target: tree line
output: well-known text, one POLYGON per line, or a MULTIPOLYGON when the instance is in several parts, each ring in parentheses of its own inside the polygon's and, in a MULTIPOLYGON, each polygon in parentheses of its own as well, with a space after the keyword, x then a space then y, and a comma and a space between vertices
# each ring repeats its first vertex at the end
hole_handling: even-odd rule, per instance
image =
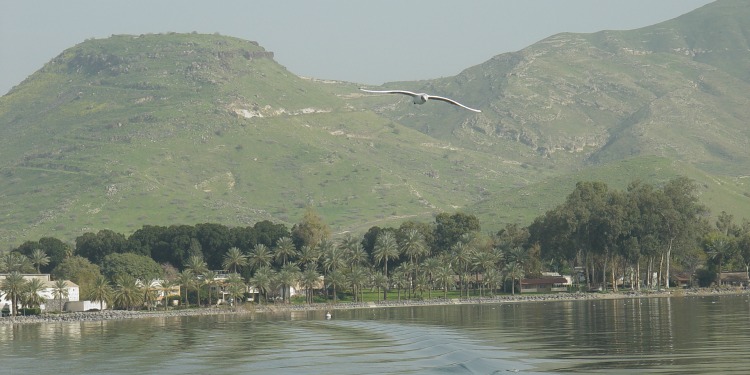
MULTIPOLYGON (((510 224, 495 232, 483 233, 478 218, 466 213, 438 213, 432 222, 405 221, 398 227, 372 227, 360 237, 349 232, 334 239, 327 224, 311 207, 306 210, 300 222, 290 227, 264 220, 248 227, 232 227, 211 223, 191 225, 144 226, 128 236, 108 230, 82 234, 72 244, 50 237, 24 243, 1 256, 0 270, 7 272, 49 272, 57 279, 68 279, 80 285, 82 294, 96 300, 118 297, 116 305, 125 308, 136 307, 151 300, 142 290, 151 288, 143 281, 161 279, 184 286, 184 302, 189 303, 187 290, 194 289, 194 303, 211 303, 209 275, 220 269, 232 273, 231 288, 238 299, 245 285, 254 286, 265 297, 298 285, 307 290, 307 302, 312 302, 313 293, 322 275, 326 294, 335 301, 343 292, 356 302, 366 289, 382 291, 384 300, 392 288, 412 299, 455 290, 462 296, 492 294, 501 289, 514 293, 522 277, 539 277, 544 270, 572 275, 582 288, 597 285, 628 285, 634 289, 667 287, 675 273, 691 275, 701 284, 721 283, 721 270, 750 267, 750 223, 736 224, 732 216, 722 212, 712 225, 708 209, 698 203, 696 185, 688 178, 676 178, 660 186, 634 181, 623 191, 612 189, 602 182, 579 182, 563 203, 541 215, 526 227, 510 224)), ((12 294, 3 281, 0 290, 12 294)), ((278 297, 288 302, 290 296, 283 294, 278 297)))

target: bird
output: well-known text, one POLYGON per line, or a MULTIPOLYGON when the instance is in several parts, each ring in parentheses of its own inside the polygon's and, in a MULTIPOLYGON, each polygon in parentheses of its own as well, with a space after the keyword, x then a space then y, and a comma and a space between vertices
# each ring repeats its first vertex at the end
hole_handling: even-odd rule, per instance
POLYGON ((437 100, 446 102, 469 110, 475 112, 481 112, 481 110, 471 108, 460 103, 452 99, 447 98, 439 96, 429 95, 425 93, 416 93, 404 90, 371 90, 360 88, 361 91, 372 93, 393 94, 400 94, 412 96, 414 104, 423 104, 429 100, 437 100))
POLYGON ((325 316, 326 320, 330 320, 332 316, 330 312, 327 312, 325 316))

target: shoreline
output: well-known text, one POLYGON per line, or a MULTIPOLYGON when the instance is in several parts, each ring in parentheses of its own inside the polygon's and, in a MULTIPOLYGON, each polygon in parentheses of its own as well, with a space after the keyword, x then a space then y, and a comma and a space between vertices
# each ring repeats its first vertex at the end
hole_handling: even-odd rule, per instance
POLYGON ((750 290, 735 288, 727 288, 717 289, 705 288, 703 289, 675 289, 660 291, 636 291, 597 293, 569 293, 565 292, 544 294, 527 294, 505 295, 490 297, 474 297, 458 299, 435 298, 427 300, 393 300, 373 302, 351 302, 331 304, 325 303, 290 305, 244 305, 236 308, 224 307, 213 307, 172 310, 137 311, 119 310, 107 310, 99 312, 74 312, 58 314, 46 314, 31 316, 0 317, 0 325, 11 325, 57 323, 94 322, 116 320, 201 316, 270 314, 298 311, 325 311, 376 308, 486 304, 521 303, 614 299, 658 298, 699 296, 736 295, 750 294, 750 290))

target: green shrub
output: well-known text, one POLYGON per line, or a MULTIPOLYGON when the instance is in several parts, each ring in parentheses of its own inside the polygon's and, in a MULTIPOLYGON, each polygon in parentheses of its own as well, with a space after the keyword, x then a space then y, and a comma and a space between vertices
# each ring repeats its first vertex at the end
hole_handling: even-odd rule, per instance
POLYGON ((19 310, 20 315, 26 316, 33 315, 40 315, 41 313, 41 309, 38 307, 34 307, 36 308, 24 308, 19 310))

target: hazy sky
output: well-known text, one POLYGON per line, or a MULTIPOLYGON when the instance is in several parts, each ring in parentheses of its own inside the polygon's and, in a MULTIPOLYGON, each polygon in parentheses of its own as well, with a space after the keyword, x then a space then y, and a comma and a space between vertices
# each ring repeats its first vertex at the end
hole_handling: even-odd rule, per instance
POLYGON ((673 18, 711 2, 707 0, 370 0, 218 0, 208 1, 186 0, 0 0, 0 96, 64 50, 89 38, 104 38, 114 34, 134 34, 176 32, 218 33, 259 42, 267 50, 275 52, 275 60, 297 75, 378 85, 390 81, 427 79, 455 75, 464 69, 481 63, 498 54, 518 50, 559 32, 589 32, 638 28, 673 18))

